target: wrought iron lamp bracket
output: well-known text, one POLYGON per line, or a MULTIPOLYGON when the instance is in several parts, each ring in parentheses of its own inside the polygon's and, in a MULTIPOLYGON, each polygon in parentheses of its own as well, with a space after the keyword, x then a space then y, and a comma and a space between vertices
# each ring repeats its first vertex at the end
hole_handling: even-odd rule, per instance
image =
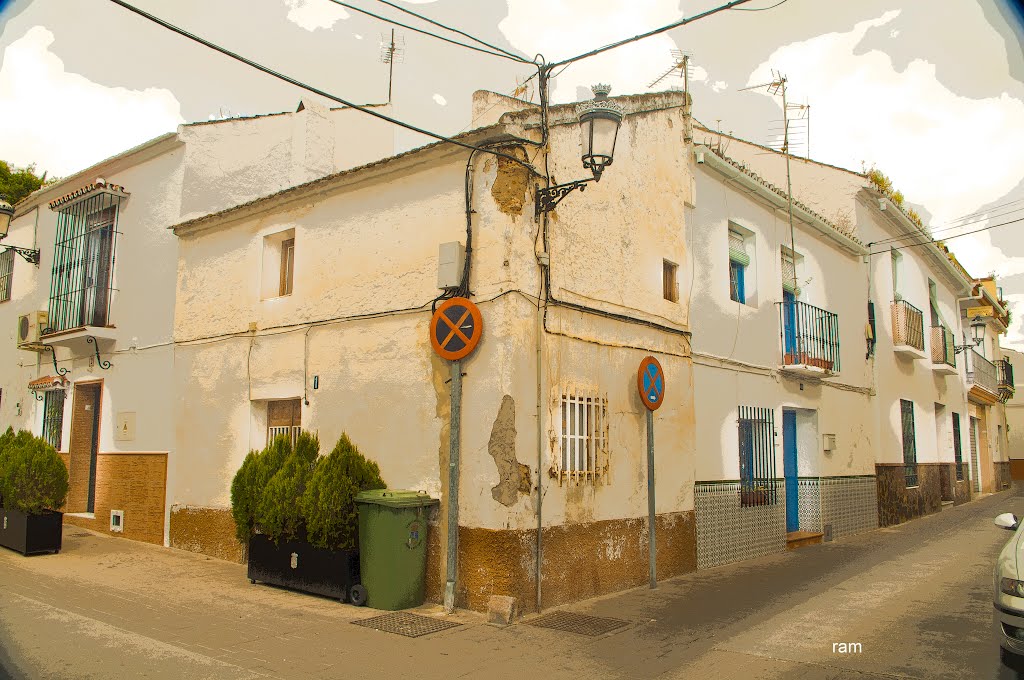
POLYGON ((37 391, 36 390, 32 390, 32 392, 34 396, 37 401, 42 401, 44 400, 44 396, 37 391))
POLYGON ((14 246, 0 246, 0 247, 4 248, 4 252, 12 250, 23 258, 29 263, 39 266, 40 258, 40 249, 30 249, 14 246))
POLYGON ((543 188, 535 184, 536 193, 535 216, 537 217, 554 209, 564 198, 577 189, 584 191, 588 183, 595 180, 592 178, 588 179, 578 180, 569 183, 557 185, 547 188, 543 188))
POLYGON ((53 362, 54 369, 58 376, 63 376, 70 372, 68 368, 58 368, 57 363, 56 356, 54 348, 48 345, 44 345, 44 351, 50 351, 53 362))
POLYGON ((100 355, 98 343, 93 336, 87 336, 86 341, 94 346, 96 361, 102 370, 107 370, 112 366, 111 362, 102 359, 100 355))

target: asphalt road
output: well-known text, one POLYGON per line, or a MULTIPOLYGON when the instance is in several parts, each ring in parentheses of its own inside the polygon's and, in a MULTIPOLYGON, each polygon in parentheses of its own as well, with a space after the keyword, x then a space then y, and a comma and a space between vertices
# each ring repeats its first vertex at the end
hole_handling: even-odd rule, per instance
MULTIPOLYGON (((991 580, 995 557, 1010 534, 991 525, 995 515, 1008 510, 1024 516, 1024 494, 1004 492, 906 524, 785 554, 691 574, 660 583, 656 591, 640 588, 561 609, 626 620, 625 628, 594 638, 529 626, 527 620, 508 628, 489 627, 478 614, 463 612, 452 618, 463 625, 440 633, 412 639, 349 624, 377 612, 260 585, 249 585, 241 566, 67 528, 61 555, 30 558, 0 551, 0 678, 356 678, 614 678, 755 678, 759 680, 921 678, 1017 678, 1017 672, 1002 665, 992 630, 991 580)), ((437 607, 418 612, 440 618, 437 607)))

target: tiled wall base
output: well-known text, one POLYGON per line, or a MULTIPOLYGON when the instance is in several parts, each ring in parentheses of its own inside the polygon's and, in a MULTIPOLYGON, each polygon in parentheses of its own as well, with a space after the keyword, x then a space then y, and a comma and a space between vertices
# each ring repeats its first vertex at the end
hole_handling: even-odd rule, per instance
POLYGON ((697 544, 697 568, 701 569, 786 551, 784 484, 778 482, 777 504, 749 507, 740 507, 740 482, 696 482, 695 487, 695 505, 697 544))
POLYGON ((830 527, 832 540, 878 528, 877 484, 874 476, 846 477, 800 478, 798 482, 798 513, 800 530, 827 533, 826 529, 830 527))

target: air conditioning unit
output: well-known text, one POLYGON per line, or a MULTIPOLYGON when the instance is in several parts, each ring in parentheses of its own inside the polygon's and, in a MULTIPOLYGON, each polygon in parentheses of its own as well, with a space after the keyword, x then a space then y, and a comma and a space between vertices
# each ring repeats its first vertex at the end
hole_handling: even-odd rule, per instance
POLYGON ((28 314, 19 316, 17 331, 17 342, 18 348, 33 351, 40 351, 42 345, 40 342, 40 337, 42 330, 46 328, 48 323, 48 312, 44 311, 36 311, 28 314))

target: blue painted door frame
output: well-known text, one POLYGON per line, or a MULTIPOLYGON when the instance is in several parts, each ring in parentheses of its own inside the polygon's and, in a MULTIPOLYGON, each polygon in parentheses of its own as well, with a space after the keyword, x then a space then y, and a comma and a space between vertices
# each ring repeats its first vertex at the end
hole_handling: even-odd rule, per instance
POLYGON ((797 480, 798 475, 797 454, 797 441, 796 412, 789 410, 783 410, 783 449, 786 504, 786 532, 798 531, 799 526, 797 480))

